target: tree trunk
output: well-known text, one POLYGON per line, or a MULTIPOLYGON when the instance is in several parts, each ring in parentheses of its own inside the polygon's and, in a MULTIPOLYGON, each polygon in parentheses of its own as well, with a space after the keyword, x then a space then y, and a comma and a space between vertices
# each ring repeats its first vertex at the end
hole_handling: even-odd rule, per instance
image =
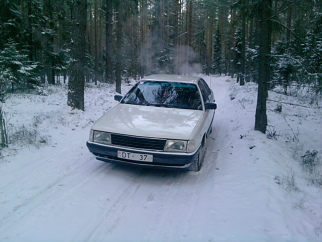
POLYGON ((67 104, 74 109, 79 109, 84 110, 84 92, 85 78, 84 71, 85 61, 86 39, 86 30, 87 0, 77 0, 73 1, 72 10, 72 34, 71 53, 73 61, 71 64, 71 69, 69 82, 68 87, 68 99, 67 104))
POLYGON ((246 15, 245 10, 244 8, 242 12, 241 35, 241 58, 240 63, 241 61, 240 70, 240 78, 239 82, 241 86, 245 85, 245 80, 246 54, 246 15))
POLYGON ((212 67, 213 59, 213 34, 215 18, 214 11, 213 9, 209 9, 207 22, 206 23, 207 27, 206 36, 206 50, 207 48, 206 58, 207 74, 209 75, 210 73, 213 74, 213 65, 212 67))
POLYGON ((106 78, 108 83, 113 83, 113 58, 112 60, 113 52, 113 38, 112 34, 113 28, 113 5, 112 0, 105 0, 106 12, 106 23, 105 27, 106 31, 106 63, 105 61, 106 67, 106 78))
POLYGON ((187 1, 186 5, 187 10, 186 11, 186 33, 187 31, 186 38, 186 45, 188 46, 192 46, 192 14, 193 12, 192 1, 187 1))
POLYGON ((116 68, 115 66, 116 72, 116 92, 121 93, 122 72, 122 60, 123 34, 123 0, 119 0, 118 3, 118 10, 117 21, 118 19, 117 26, 117 44, 116 63, 116 68))
POLYGON ((260 39, 259 48, 259 74, 258 93, 256 110, 255 119, 255 130, 261 131, 262 133, 266 133, 267 121, 266 106, 266 102, 268 95, 268 84, 270 81, 270 61, 271 39, 271 12, 272 0, 261 0, 261 7, 259 13, 259 41, 260 39))
MULTIPOLYGON (((55 83, 55 76, 53 58, 52 56, 54 51, 53 48, 54 40, 53 33, 45 35, 45 49, 46 67, 45 67, 47 78, 47 82, 50 84, 54 85, 55 83)), ((52 1, 50 0, 45 0, 44 3, 44 14, 47 18, 48 20, 46 23, 46 27, 51 30, 54 30, 53 15, 53 8, 52 1)))
POLYGON ((35 60, 34 51, 34 46, 33 42, 34 42, 33 38, 32 21, 32 1, 30 0, 27 1, 28 14, 27 23, 28 23, 27 28, 28 38, 27 42, 29 46, 32 49, 29 52, 29 59, 30 61, 34 61, 35 60))
MULTIPOLYGON (((229 39, 227 48, 227 53, 225 52, 222 54, 226 57, 225 58, 227 58, 225 62, 227 63, 227 71, 229 74, 229 76, 234 77, 234 73, 238 73, 238 71, 236 69, 236 65, 230 60, 233 60, 234 56, 234 51, 232 51, 233 43, 235 42, 234 37, 234 35, 236 31, 236 26, 231 24, 230 27, 229 35, 229 39), (228 59, 226 56, 228 55, 228 59)), ((236 11, 235 9, 231 9, 231 21, 234 22, 235 22, 237 17, 236 15, 236 11)), ((222 34, 222 31, 221 32, 222 34)))
POLYGON ((3 148, 8 146, 8 142, 6 129, 5 120, 3 116, 2 106, 2 102, 0 100, 0 148, 3 148))
POLYGON ((179 28, 179 23, 180 7, 179 0, 174 0, 174 12, 172 20, 173 26, 173 36, 172 40, 173 42, 173 46, 176 47, 180 44, 178 38, 180 29, 179 28))
POLYGON ((94 77, 95 85, 97 85, 98 79, 98 44, 98 5, 97 0, 95 0, 94 3, 94 77))

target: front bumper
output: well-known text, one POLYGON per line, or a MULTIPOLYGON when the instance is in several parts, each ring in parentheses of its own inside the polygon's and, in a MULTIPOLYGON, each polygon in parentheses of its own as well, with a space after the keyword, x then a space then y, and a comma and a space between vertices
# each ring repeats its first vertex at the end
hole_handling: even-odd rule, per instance
POLYGON ((199 150, 194 153, 172 153, 156 151, 134 149, 121 147, 110 146, 98 144, 97 143, 87 142, 86 144, 90 152, 95 155, 96 159, 107 162, 119 163, 139 166, 160 168, 181 169, 185 169, 189 167, 194 160, 198 154, 199 150), (122 151, 141 154, 146 154, 153 155, 153 162, 145 162, 123 159, 117 157, 117 151, 122 151))

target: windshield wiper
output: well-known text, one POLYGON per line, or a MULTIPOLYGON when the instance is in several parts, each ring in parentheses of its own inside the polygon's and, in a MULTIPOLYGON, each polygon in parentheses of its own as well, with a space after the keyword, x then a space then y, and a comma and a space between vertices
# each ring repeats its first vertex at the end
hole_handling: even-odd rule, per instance
POLYGON ((164 107, 168 108, 169 106, 170 105, 164 104, 158 104, 160 103, 156 104, 152 103, 150 104, 156 107, 164 107))

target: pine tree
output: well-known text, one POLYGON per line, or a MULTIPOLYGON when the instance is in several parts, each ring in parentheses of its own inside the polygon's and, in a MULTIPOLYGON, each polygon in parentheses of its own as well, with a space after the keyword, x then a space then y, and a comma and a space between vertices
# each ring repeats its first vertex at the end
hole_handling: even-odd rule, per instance
POLYGON ((15 88, 31 88, 35 85, 38 85, 39 80, 38 79, 38 63, 32 62, 28 60, 28 51, 23 49, 19 49, 17 43, 13 42, 13 40, 9 40, 4 46, 4 49, 0 51, 0 101, 3 100, 3 97, 6 93, 15 88))
POLYGON ((114 48, 113 39, 113 0, 105 0, 105 12, 106 16, 105 21, 105 47, 106 51, 105 60, 105 73, 107 81, 107 82, 111 83, 114 81, 113 74, 113 52, 114 48))
POLYGON ((122 74, 123 68, 122 60, 123 42, 123 9, 124 7, 123 0, 118 0, 117 9, 118 9, 117 20, 117 40, 116 63, 115 69, 116 75, 115 73, 116 80, 116 92, 121 93, 122 74))
POLYGON ((14 90, 14 88, 22 88, 29 87, 38 82, 37 63, 32 62, 28 60, 28 51, 19 49, 17 44, 13 40, 9 40, 4 46, 3 50, 0 51, 0 147, 6 147, 8 143, 5 120, 3 116, 2 105, 6 98, 8 93, 14 90))
POLYGON ((85 59, 86 55, 84 50, 86 49, 86 39, 85 35, 86 31, 87 0, 74 0, 72 4, 72 31, 73 31, 71 43, 71 54, 72 58, 70 68, 70 77, 68 85, 68 99, 67 104, 74 109, 79 109, 84 110, 84 96, 85 76, 84 69, 85 63, 85 59))
POLYGON ((213 65, 213 72, 220 75, 222 74, 222 51, 221 40, 221 36, 219 27, 218 25, 215 37, 214 45, 213 60, 214 64, 213 65))
POLYGON ((266 133, 267 124, 266 103, 268 95, 268 86, 271 77, 270 72, 270 66, 271 36, 271 19, 272 15, 271 11, 272 5, 272 0, 260 0, 260 6, 258 15, 259 27, 259 41, 260 44, 259 49, 259 77, 258 90, 257 103, 255 117, 255 129, 263 133, 266 133))

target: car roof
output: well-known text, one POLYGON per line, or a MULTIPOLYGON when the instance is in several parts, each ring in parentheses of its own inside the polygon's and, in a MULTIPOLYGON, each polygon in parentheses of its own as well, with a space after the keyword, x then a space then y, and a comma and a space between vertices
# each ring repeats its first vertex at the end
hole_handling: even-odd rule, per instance
POLYGON ((182 75, 163 74, 155 74, 153 75, 147 76, 142 79, 142 80, 159 81, 173 82, 190 83, 197 83, 198 80, 202 78, 196 76, 182 75))

